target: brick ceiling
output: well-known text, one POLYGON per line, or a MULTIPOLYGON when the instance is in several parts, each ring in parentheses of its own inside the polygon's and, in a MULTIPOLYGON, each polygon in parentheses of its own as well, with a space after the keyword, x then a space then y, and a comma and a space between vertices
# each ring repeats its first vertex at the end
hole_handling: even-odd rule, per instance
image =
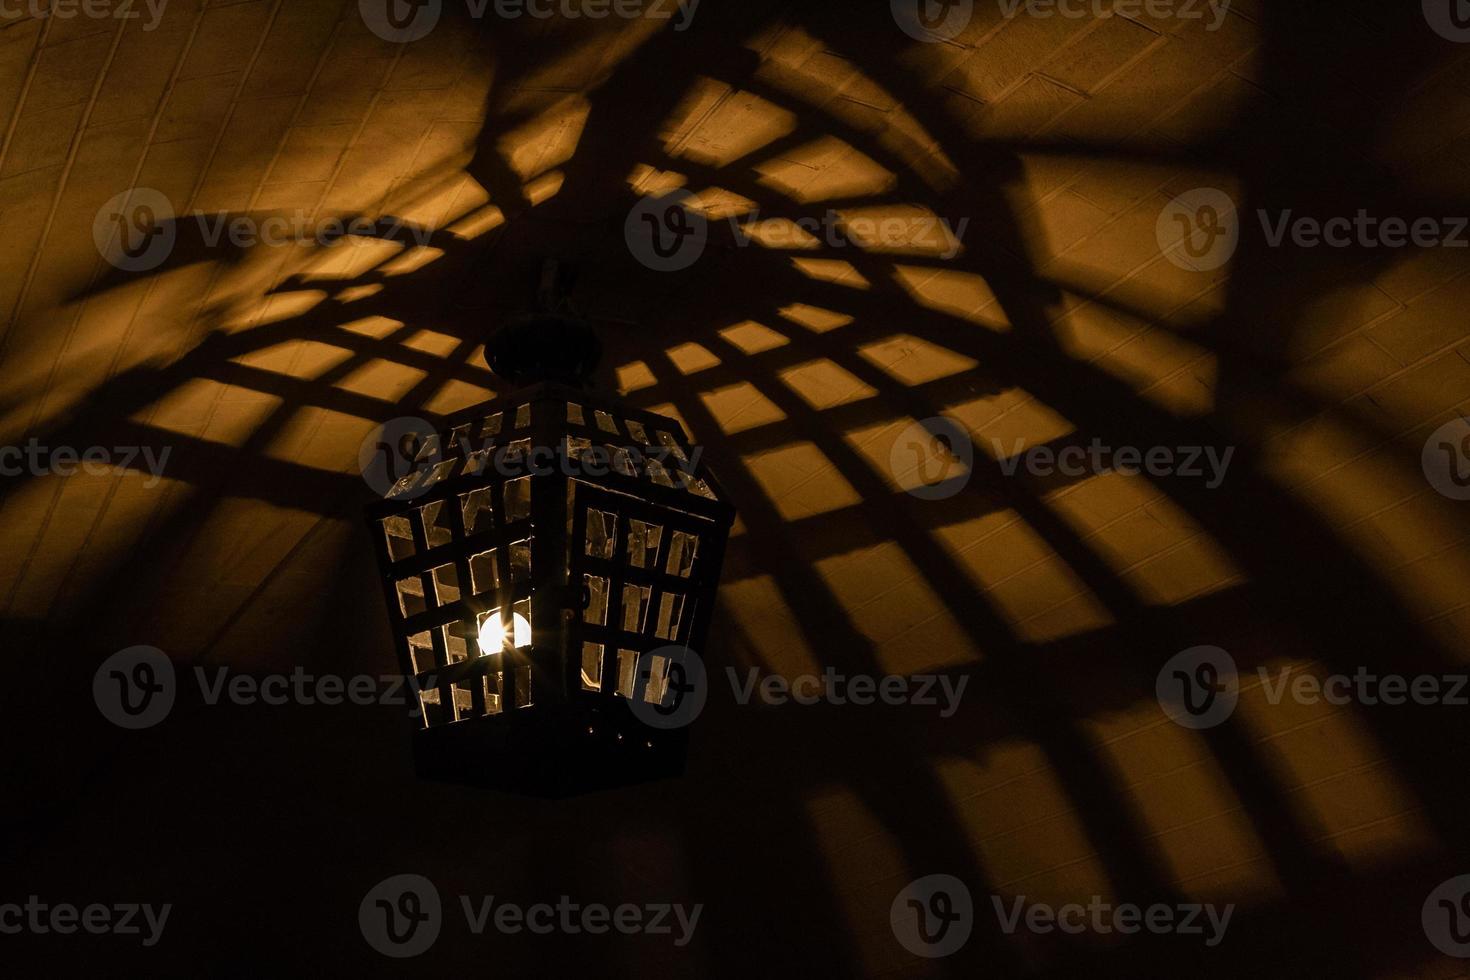
MULTIPOLYGON (((1462 760, 1439 715, 1372 717, 1348 707, 1272 704, 1249 682, 1229 728, 1202 734, 1169 723, 1153 696, 1154 672, 1173 653, 1202 643, 1227 647, 1242 668, 1447 670, 1470 657, 1466 510, 1426 483, 1418 459, 1428 434, 1470 409, 1470 253, 1448 249, 1269 249, 1251 221, 1231 262, 1200 272, 1170 262, 1154 234, 1162 208, 1191 188, 1218 187, 1242 213, 1452 215, 1470 193, 1470 50, 1437 41, 1412 5, 1234 3, 1224 20, 1007 17, 981 2, 968 29, 943 44, 909 40, 880 3, 824 8, 707 1, 684 33, 656 21, 470 20, 451 8, 433 34, 407 45, 382 40, 341 0, 171 1, 159 22, 23 18, 0 28, 0 442, 169 450, 161 481, 141 467, 0 484, 0 610, 24 643, 11 660, 65 687, 117 648, 152 643, 180 662, 262 671, 387 672, 393 664, 361 520, 358 448, 377 425, 399 416, 440 417, 500 390, 480 358, 485 329, 525 304, 542 256, 576 262, 579 308, 607 320, 608 378, 636 405, 679 416, 741 509, 709 652, 712 664, 778 673, 947 671, 972 681, 960 715, 717 708, 685 782, 550 809, 412 781, 396 716, 292 715, 181 719, 137 748, 61 719, 90 711, 85 692, 24 706, 43 803, 93 842, 52 868, 77 880, 162 799, 186 852, 258 884, 285 869, 270 856, 288 839, 301 884, 351 904, 411 826, 420 866, 447 879, 487 866, 532 892, 541 855, 584 890, 677 888, 754 903, 769 932, 747 941, 740 913, 715 914, 692 954, 704 973, 832 968, 832 975, 934 972, 892 941, 887 904, 913 876, 939 870, 1042 901, 1161 893, 1238 904, 1256 955, 1308 961, 1334 975, 1429 975, 1434 952, 1417 933, 1420 871, 1462 850, 1463 791, 1426 752, 1462 760), (212 245, 187 221, 167 262, 142 274, 113 269, 93 244, 98 209, 135 186, 158 190, 180 216, 394 215, 425 231, 426 243, 360 239, 333 248, 212 245), (1223 489, 1145 475, 1007 477, 1005 446, 1085 444, 1234 447, 1234 467, 1223 489), (711 220, 708 250, 687 272, 658 273, 629 254, 622 223, 643 194, 689 190, 711 220), (867 248, 779 236, 782 223, 831 211, 968 220, 958 251, 925 242, 867 248), (913 423, 942 415, 968 430, 976 458, 962 494, 925 501, 892 449, 913 423), (728 220, 757 213, 776 240, 739 245, 728 220), (1323 948, 1292 947, 1287 929, 1322 928, 1323 948), (1371 951, 1353 937, 1368 921, 1390 938, 1371 951)), ((977 938, 969 955, 1003 973, 1082 962, 1122 970, 1118 941, 977 938)), ((205 900, 217 884, 179 884, 161 840, 114 875, 205 900)), ((638 945, 606 951, 629 974, 684 969, 638 945)), ((44 820, 26 830, 37 854, 63 845, 44 820)), ((222 934, 268 926, 237 909, 222 934)), ((294 920, 269 942, 313 942, 294 920)))

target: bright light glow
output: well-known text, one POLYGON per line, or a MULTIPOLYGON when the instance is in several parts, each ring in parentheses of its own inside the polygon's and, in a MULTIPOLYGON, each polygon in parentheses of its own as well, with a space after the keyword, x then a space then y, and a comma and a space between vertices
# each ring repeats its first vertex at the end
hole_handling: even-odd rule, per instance
MULTIPOLYGON (((506 632, 498 611, 486 615, 480 622, 479 643, 482 656, 497 652, 506 647, 506 632)), ((519 613, 512 613, 512 625, 515 648, 527 647, 531 646, 531 628, 527 619, 519 613)))

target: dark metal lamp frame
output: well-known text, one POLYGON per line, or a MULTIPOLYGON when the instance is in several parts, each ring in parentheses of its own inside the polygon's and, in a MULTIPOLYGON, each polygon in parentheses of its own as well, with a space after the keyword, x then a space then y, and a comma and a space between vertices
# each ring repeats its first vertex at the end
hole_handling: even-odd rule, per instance
POLYGON ((734 509, 677 421, 550 380, 454 415, 419 450, 414 469, 367 512, 401 667, 416 683, 420 707, 413 745, 419 775, 539 795, 557 796, 680 774, 687 752, 687 729, 646 725, 639 702, 666 705, 673 696, 665 660, 648 654, 666 647, 703 650, 734 509), (479 621, 496 610, 506 640, 500 650, 480 650, 479 621), (530 644, 516 647, 516 614, 529 606, 530 644))

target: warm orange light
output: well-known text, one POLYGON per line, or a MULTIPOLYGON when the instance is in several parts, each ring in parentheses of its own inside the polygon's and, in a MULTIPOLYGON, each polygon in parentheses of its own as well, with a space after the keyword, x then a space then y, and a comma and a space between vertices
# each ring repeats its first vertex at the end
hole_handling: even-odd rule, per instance
MULTIPOLYGON (((507 632, 498 611, 493 611, 481 619, 479 630, 479 644, 482 656, 497 652, 507 646, 507 632)), ((528 620, 519 613, 512 613, 512 622, 513 646, 518 648, 531 646, 531 628, 528 620)))

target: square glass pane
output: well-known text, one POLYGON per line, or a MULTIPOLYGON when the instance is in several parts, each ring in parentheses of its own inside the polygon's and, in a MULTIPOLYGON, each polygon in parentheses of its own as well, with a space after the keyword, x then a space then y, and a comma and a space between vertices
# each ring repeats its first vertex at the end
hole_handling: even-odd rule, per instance
POLYGON ((450 515, 443 501, 436 501, 419 508, 419 515, 424 527, 428 547, 433 548, 448 544, 453 537, 450 521, 450 515))
POLYGON ((574 403, 567 403, 567 421, 572 424, 579 425, 586 425, 583 409, 581 405, 574 403))
POLYGON ((615 693, 631 700, 633 694, 638 655, 635 651, 625 649, 618 649, 618 678, 615 693))
POLYGON ((424 462, 437 457, 440 452, 441 441, 438 434, 430 434, 423 442, 418 453, 415 458, 415 462, 424 462))
POLYGON ((409 642, 413 673, 420 674, 435 670, 436 666, 431 635, 427 630, 410 636, 409 642))
POLYGON ((449 459, 434 465, 420 485, 421 490, 431 487, 454 475, 455 470, 460 466, 458 459, 449 459))
POLYGON ((494 439, 500 433, 502 426, 502 415, 499 411, 484 418, 481 424, 479 434, 481 439, 486 440, 494 439))
POLYGON ((682 461, 688 460, 685 453, 671 433, 661 430, 657 432, 657 438, 659 445, 669 450, 671 455, 676 459, 682 461))
POLYGON ((625 582, 623 591, 621 628, 626 632, 642 634, 651 592, 650 586, 641 586, 625 582))
POLYGON ((646 463, 647 474, 653 482, 658 485, 671 488, 674 486, 673 480, 663 465, 657 459, 649 458, 646 463))
POLYGON ((481 678, 486 714, 499 714, 502 709, 502 690, 503 686, 502 673, 497 671, 486 675, 481 678))
POLYGON ((439 689, 435 687, 422 689, 419 694, 420 704, 424 721, 425 727, 433 727, 444 724, 451 719, 446 707, 442 702, 439 689))
POLYGON ((464 529, 467 535, 474 535, 484 533, 493 529, 492 497, 490 488, 481 488, 459 496, 464 529))
POLYGON ((649 443, 647 432, 642 424, 634 420, 626 420, 625 424, 631 437, 641 445, 648 445, 649 443))
POLYGON ((608 580, 602 577, 590 575, 584 575, 586 595, 586 605, 583 611, 583 621, 598 625, 606 625, 607 621, 608 592, 608 580))
POLYGON ((656 561, 663 530, 662 526, 648 523, 634 519, 629 523, 627 562, 637 568, 656 568, 656 561))
POLYGON ((466 457, 461 475, 480 475, 491 461, 494 450, 488 448, 471 452, 466 457))
POLYGON ((581 685, 584 690, 597 692, 601 690, 601 685, 603 669, 603 654, 604 648, 602 644, 584 641, 582 646, 581 685))
POLYGON ((686 578, 690 576, 699 540, 697 535, 682 531, 674 530, 671 535, 665 570, 668 574, 686 578))
POLYGON ((603 447, 608 455, 608 462, 611 470, 624 476, 637 477, 637 470, 627 448, 607 445, 603 447))
POLYGON ((661 597, 656 630, 656 634, 660 639, 675 640, 682 616, 686 597, 679 593, 665 593, 661 597))
POLYGON ((460 601, 461 591, 457 565, 450 563, 433 568, 431 573, 437 596, 437 603, 441 606, 460 601))
POLYGON ((594 410, 594 414, 597 426, 602 431, 615 434, 618 432, 617 424, 613 417, 607 412, 602 410, 594 410))
POLYGON ((528 427, 531 422, 531 405, 528 403, 518 407, 516 411, 515 428, 519 430, 528 427))
POLYGON ((530 665, 516 667, 515 680, 515 703, 517 708, 529 707, 533 703, 532 690, 532 673, 530 665))
POLYGON ((415 547, 410 520, 403 516, 393 516, 382 521, 390 560, 395 562, 415 555, 415 547))
POLYGON ((612 559, 615 545, 616 527, 616 515, 595 509, 589 508, 587 512, 586 547, 586 555, 604 559, 612 559))
POLYGON ((407 492, 415 486, 421 477, 425 476, 430 471, 426 468, 421 470, 415 470, 406 474, 395 483, 387 495, 391 498, 407 492))
POLYGON ((398 580, 396 586, 400 608, 404 617, 409 618, 422 613, 428 609, 428 603, 423 590, 422 576, 415 575, 410 577, 398 580))
POLYGON ((531 502, 531 478, 527 476, 507 481, 504 486, 504 503, 507 521, 512 522, 529 517, 531 502))
POLYGON ((514 646, 518 648, 529 648, 532 644, 531 615, 530 600, 528 598, 517 601, 512 607, 513 611, 512 622, 514 646))
POLYGON ((531 577, 531 549, 529 540, 511 543, 509 555, 511 579, 512 583, 529 582, 531 577))
POLYGON ((472 680, 466 679, 452 683, 451 687, 455 720, 460 720, 474 716, 472 680))
POLYGON ((462 662, 469 659, 472 653, 470 639, 474 629, 473 624, 453 623, 442 627, 445 643, 448 663, 452 664, 462 662))
POLYGON ((646 702, 652 704, 662 704, 664 696, 667 690, 669 659, 659 655, 648 657, 649 674, 643 697, 646 702))
POLYGON ((497 550, 493 548, 471 556, 470 565, 473 594, 483 595, 500 589, 500 582, 497 550))

